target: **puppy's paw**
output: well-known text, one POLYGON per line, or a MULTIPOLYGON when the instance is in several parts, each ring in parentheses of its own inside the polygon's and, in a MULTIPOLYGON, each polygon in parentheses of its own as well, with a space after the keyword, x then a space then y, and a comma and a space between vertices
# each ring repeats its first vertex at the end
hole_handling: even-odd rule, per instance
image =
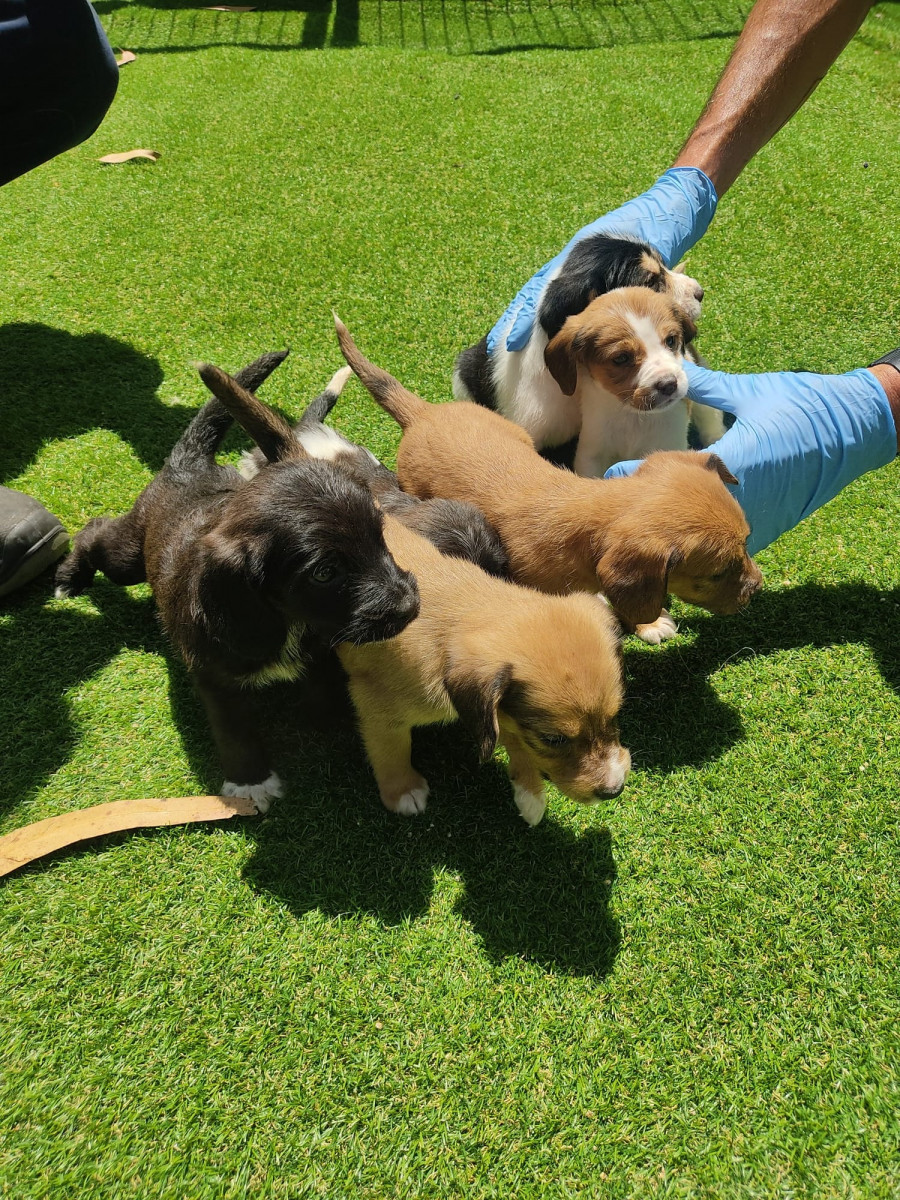
POLYGON ((677 632, 677 626, 671 615, 663 609, 656 621, 648 624, 640 624, 635 627, 635 634, 644 642, 651 645, 657 645, 676 636, 677 632))
POLYGON ((226 780, 221 789, 221 796, 248 798, 252 800, 259 814, 267 814, 272 799, 280 799, 283 793, 280 778, 273 772, 262 783, 252 784, 241 784, 226 780))
POLYGON ((411 816, 418 815, 425 810, 430 789, 427 783, 423 779, 423 784, 404 793, 397 799, 395 811, 400 814, 411 816))
POLYGON ((546 800, 543 792, 536 794, 527 790, 519 784, 514 784, 514 799, 521 816, 531 827, 536 826, 542 819, 546 809, 546 800))

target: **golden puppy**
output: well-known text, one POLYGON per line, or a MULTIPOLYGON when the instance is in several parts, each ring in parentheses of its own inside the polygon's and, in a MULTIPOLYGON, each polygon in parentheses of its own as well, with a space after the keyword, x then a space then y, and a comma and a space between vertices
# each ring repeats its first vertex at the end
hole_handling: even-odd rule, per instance
MULTIPOLYGON (((366 749, 386 808, 410 815, 424 810, 429 785, 411 763, 411 729, 416 726, 461 719, 477 738, 483 759, 489 758, 498 742, 506 746, 517 807, 529 824, 537 824, 544 812, 543 776, 577 801, 589 803, 620 793, 630 766, 630 756, 618 740, 617 717, 623 698, 621 656, 614 622, 608 610, 589 596, 550 596, 491 576, 470 562, 442 555, 430 542, 386 514, 383 534, 395 562, 418 579, 420 614, 399 636, 378 644, 338 646, 366 749)), ((285 461, 303 454, 286 422, 219 370, 205 365, 200 371, 206 384, 273 461, 285 461)))
POLYGON ((443 497, 473 502, 496 528, 506 549, 514 580, 549 593, 603 592, 624 626, 653 644, 675 634, 675 626, 663 607, 667 592, 719 614, 733 613, 743 606, 761 585, 761 573, 745 550, 749 529, 741 509, 724 484, 737 482, 716 454, 668 451, 651 454, 631 477, 608 480, 585 479, 551 465, 536 453, 529 435, 520 427, 484 407, 464 401, 445 404, 428 404, 361 355, 343 324, 336 318, 338 336, 345 358, 380 405, 393 416, 403 430, 396 463, 402 488, 422 498, 443 497))

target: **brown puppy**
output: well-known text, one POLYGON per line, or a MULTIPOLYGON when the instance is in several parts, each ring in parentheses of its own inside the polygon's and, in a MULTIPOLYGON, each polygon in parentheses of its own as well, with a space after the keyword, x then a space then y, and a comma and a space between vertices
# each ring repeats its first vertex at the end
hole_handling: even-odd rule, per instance
POLYGON ((608 480, 584 479, 553 466, 538 455, 527 432, 498 414, 472 403, 428 404, 362 356, 342 323, 335 317, 339 341, 346 360, 378 402, 403 428, 397 463, 401 487, 424 499, 437 496, 474 502, 497 529, 504 544, 513 580, 552 593, 583 591, 605 593, 625 628, 654 643, 674 634, 675 626, 663 607, 667 592, 719 614, 733 613, 743 606, 761 585, 761 573, 745 551, 749 528, 740 507, 723 484, 737 482, 717 455, 692 452, 662 452, 651 455, 631 477, 608 480))
MULTIPOLYGON (((619 741, 616 721, 623 697, 621 658, 613 620, 606 608, 587 596, 550 596, 492 577, 468 561, 443 555, 426 539, 386 514, 384 538, 397 565, 417 578, 420 601, 419 616, 396 636, 380 644, 340 644, 337 652, 346 671, 363 738, 385 807, 410 816, 425 809, 429 785, 411 763, 411 729, 416 726, 461 719, 477 738, 483 759, 489 758, 498 742, 506 746, 517 806, 529 825, 539 822, 545 807, 542 778, 546 776, 571 798, 586 804, 621 792, 631 759, 619 741)), ((204 368, 203 380, 276 465, 302 453, 290 427, 266 406, 226 376, 204 368)))

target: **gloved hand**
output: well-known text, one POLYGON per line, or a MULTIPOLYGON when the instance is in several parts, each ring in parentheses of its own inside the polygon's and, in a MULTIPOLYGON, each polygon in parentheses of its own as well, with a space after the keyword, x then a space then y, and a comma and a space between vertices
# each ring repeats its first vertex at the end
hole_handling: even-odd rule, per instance
POLYGON ((693 167, 670 168, 646 192, 579 230, 558 255, 538 271, 522 288, 488 335, 488 351, 492 354, 502 334, 506 333, 506 346, 511 352, 523 349, 530 339, 539 299, 547 283, 553 278, 574 244, 595 233, 603 232, 635 237, 656 247, 669 267, 674 266, 705 232, 715 212, 718 200, 713 184, 703 172, 693 167))
MULTIPOLYGON (((897 453, 897 432, 885 390, 873 373, 863 368, 841 375, 781 372, 743 375, 718 372, 685 362, 691 399, 735 415, 735 423, 709 450, 719 455, 740 483, 732 489, 752 528, 747 550, 753 555, 819 508, 856 478, 893 460, 897 453)), ((630 474, 639 464, 639 459, 616 464, 606 472, 606 478, 630 474)))

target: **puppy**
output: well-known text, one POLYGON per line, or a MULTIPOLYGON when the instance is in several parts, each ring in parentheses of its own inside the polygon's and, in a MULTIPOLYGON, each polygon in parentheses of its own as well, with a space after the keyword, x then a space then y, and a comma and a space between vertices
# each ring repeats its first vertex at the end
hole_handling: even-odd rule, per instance
MULTIPOLYGON (((575 245, 539 299, 535 327, 528 345, 522 351, 508 351, 502 335, 491 356, 487 351, 487 337, 458 356, 453 379, 455 398, 475 401, 501 413, 529 431, 537 448, 557 447, 579 437, 575 466, 577 473, 600 475, 599 464, 609 458, 607 465, 633 454, 614 454, 614 448, 638 441, 645 449, 688 449, 688 419, 692 419, 701 445, 710 445, 725 432, 721 412, 685 401, 686 384, 679 397, 678 418, 661 422, 622 415, 602 396, 595 412, 589 405, 595 390, 584 352, 580 355, 583 388, 566 391, 557 378, 564 356, 559 342, 552 366, 545 354, 571 317, 582 314, 592 302, 614 290, 640 288, 668 299, 674 308, 669 313, 681 327, 682 352, 696 360, 692 345, 703 296, 702 286, 679 269, 668 270, 658 252, 646 243, 623 237, 597 233, 575 245), (613 417, 608 450, 602 451, 605 439, 601 417, 607 409, 613 417), (588 408, 581 410, 586 388, 588 408)), ((621 349, 611 353, 610 359, 626 354, 646 360, 661 353, 656 321, 647 326, 635 313, 621 349)), ((615 388, 605 391, 628 401, 625 378, 619 372, 615 388)), ((605 309, 597 308, 593 325, 602 343, 610 340, 601 328, 605 309)), ((652 411, 639 401, 642 412, 652 411)), ((635 378, 632 389, 641 387, 635 378)))
MULTIPOLYGON (((546 808, 542 778, 548 778, 570 797, 585 804, 620 793, 630 766, 630 755, 620 744, 616 722, 623 695, 621 656, 613 619, 606 608, 587 596, 550 596, 492 577, 464 559, 446 556, 420 535, 389 515, 385 516, 385 539, 398 564, 417 577, 421 600, 419 616, 393 639, 376 644, 341 644, 336 650, 347 675, 364 743, 386 808, 409 816, 424 810, 430 786, 411 763, 411 728, 458 718, 474 733, 485 760, 501 742, 509 753, 509 770, 519 811, 529 824, 537 824, 546 808)), ((292 430, 273 412, 226 377, 204 371, 204 379, 274 463, 258 476, 285 465, 300 451, 292 430)))
MULTIPOLYGON (((195 416, 164 465, 124 517, 93 519, 76 538, 71 553, 56 571, 57 596, 76 596, 89 587, 98 569, 119 585, 150 581, 165 633, 187 664, 207 713, 226 775, 221 794, 250 797, 263 813, 282 789, 256 726, 248 691, 277 680, 293 680, 303 674, 307 637, 315 634, 329 641, 363 642, 396 636, 417 614, 419 602, 415 579, 395 563, 384 541, 383 516, 368 490, 328 462, 310 459, 298 444, 294 456, 247 483, 233 467, 216 464, 215 454, 233 419, 219 401, 210 399, 195 416)), ((267 355, 238 374, 244 386, 258 386, 285 355, 267 355)))
MULTIPOLYGON (((431 541, 442 553, 465 559, 498 577, 508 577, 508 562, 498 534, 474 505, 452 500, 436 499, 423 501, 402 491, 397 476, 386 467, 367 449, 350 441, 337 431, 323 423, 337 401, 352 371, 348 366, 335 373, 325 390, 311 402, 293 429, 294 435, 310 457, 331 461, 372 492, 381 509, 431 541)), ((253 478, 267 460, 259 448, 243 453, 239 469, 245 478, 253 478)))
POLYGON ((603 592, 625 628, 653 644, 674 635, 676 627, 663 608, 667 592, 719 614, 733 613, 745 604, 760 586, 762 574, 745 551, 749 528, 738 503, 723 485, 737 482, 717 455, 694 452, 661 452, 650 455, 631 477, 608 480, 587 480, 553 466, 538 455, 527 432, 498 414, 471 403, 428 404, 362 356, 343 324, 336 318, 337 336, 346 359, 379 404, 400 424, 403 433, 398 452, 398 474, 402 488, 422 497, 447 496, 477 504, 501 535, 513 580, 552 594, 576 591, 603 592))
POLYGON ((581 312, 570 317, 545 346, 544 359, 551 381, 568 401, 568 417, 578 439, 573 468, 577 474, 597 479, 617 461, 644 457, 654 450, 686 450, 691 407, 687 397, 687 378, 683 368, 685 348, 697 331, 690 318, 668 297, 644 287, 616 289, 595 299, 581 312))

